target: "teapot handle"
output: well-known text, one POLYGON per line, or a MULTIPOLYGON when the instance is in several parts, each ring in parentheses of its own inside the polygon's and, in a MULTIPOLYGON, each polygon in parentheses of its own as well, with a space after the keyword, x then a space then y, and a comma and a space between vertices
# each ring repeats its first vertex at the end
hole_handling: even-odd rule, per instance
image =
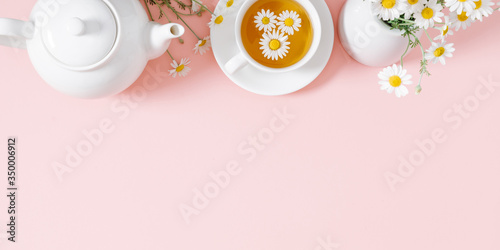
POLYGON ((26 22, 19 20, 7 18, 0 18, 0 45, 11 47, 15 48, 26 49, 26 40, 32 38, 33 26, 31 22, 26 22))

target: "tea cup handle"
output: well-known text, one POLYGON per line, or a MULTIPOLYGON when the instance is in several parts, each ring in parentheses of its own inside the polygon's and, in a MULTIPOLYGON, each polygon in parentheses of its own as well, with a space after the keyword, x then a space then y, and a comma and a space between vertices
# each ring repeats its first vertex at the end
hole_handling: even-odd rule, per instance
POLYGON ((244 67, 248 64, 248 62, 241 52, 239 54, 235 56, 226 63, 225 66, 226 71, 230 76, 244 67))

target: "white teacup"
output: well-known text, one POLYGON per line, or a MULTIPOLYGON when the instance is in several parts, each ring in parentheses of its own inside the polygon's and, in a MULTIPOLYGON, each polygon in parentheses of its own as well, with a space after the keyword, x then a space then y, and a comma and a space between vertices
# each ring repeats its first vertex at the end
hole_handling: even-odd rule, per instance
POLYGON ((282 73, 292 71, 300 68, 310 61, 315 54, 319 46, 321 37, 321 25, 320 18, 317 11, 310 0, 294 0, 298 3, 305 9, 309 17, 313 32, 313 36, 311 45, 305 56, 298 62, 290 66, 282 68, 273 68, 262 65, 253 59, 248 53, 244 47, 241 35, 242 23, 244 17, 251 6, 258 1, 266 1, 264 0, 247 0, 240 9, 236 18, 235 29, 235 35, 239 53, 226 63, 224 67, 228 74, 233 74, 249 64, 250 64, 259 69, 265 71, 272 73, 282 73))

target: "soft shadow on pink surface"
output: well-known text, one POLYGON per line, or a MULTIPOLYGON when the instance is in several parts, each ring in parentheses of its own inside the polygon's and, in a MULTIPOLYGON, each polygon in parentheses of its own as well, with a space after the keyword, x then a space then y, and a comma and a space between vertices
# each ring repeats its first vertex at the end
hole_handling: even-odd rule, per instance
POLYGON ((331 79, 335 77, 336 73, 340 71, 346 65, 355 62, 347 54, 343 49, 338 36, 338 31, 337 20, 340 13, 341 8, 343 5, 343 1, 327 1, 334 23, 335 31, 334 46, 329 63, 324 70, 318 77, 314 82, 307 86, 299 92, 304 92, 310 90, 312 90, 327 82, 331 79))
MULTIPOLYGON (((189 32, 184 37, 185 45, 174 42, 170 50, 177 61, 186 56, 190 58, 192 71, 184 78, 162 77, 156 87, 140 95, 146 79, 153 76, 147 70, 132 87, 119 95, 99 100, 79 100, 57 93, 41 80, 32 67, 26 52, 0 47, 0 138, 19 137, 19 241, 13 245, 5 240, 3 226, 0 232, 0 249, 15 250, 40 249, 62 250, 109 249, 194 250, 205 249, 228 250, 302 250, 306 249, 435 250, 500 250, 500 201, 498 197, 500 172, 500 114, 500 87, 494 85, 500 81, 498 66, 500 33, 496 32, 500 17, 498 13, 449 38, 458 49, 445 66, 430 64, 432 77, 424 78, 422 94, 399 99, 379 90, 377 74, 381 69, 362 66, 347 56, 337 37, 330 62, 318 79, 306 88, 291 95, 275 97, 259 96, 239 88, 222 73, 211 53, 202 56, 191 53, 196 40, 189 32), (59 180, 53 166, 66 163, 71 152, 88 141, 86 134, 95 133, 104 120, 114 128, 59 180), (493 92, 476 103, 477 88, 483 96, 488 90, 485 86, 490 86, 493 92), (178 208, 192 207, 194 212, 186 218, 178 208), (385 178, 397 174, 400 182, 394 185, 385 178), (236 161, 241 169, 233 168, 236 161)), ((35 0, 0 2, 0 17, 27 18, 35 0)), ((170 68, 171 59, 165 55, 147 64, 156 77, 163 76, 170 68)), ((418 74, 419 50, 413 50, 404 65, 415 78, 418 74)), ((207 17, 188 19, 200 36, 208 35, 207 17)), ((335 23, 344 1, 327 0, 335 23)), ((0 222, 6 225, 8 203, 4 194, 0 199, 0 222)), ((0 171, 0 187, 6 187, 6 169, 0 171)), ((7 156, 4 149, 0 156, 4 161, 7 156)), ((216 0, 206 1, 213 8, 216 0)))

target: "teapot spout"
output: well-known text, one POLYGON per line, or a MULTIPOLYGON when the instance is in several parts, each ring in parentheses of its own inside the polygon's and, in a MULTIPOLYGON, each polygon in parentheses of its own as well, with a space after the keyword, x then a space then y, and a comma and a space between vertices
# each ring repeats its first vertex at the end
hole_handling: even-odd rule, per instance
POLYGON ((173 23, 162 25, 155 22, 149 22, 149 36, 146 37, 147 49, 149 60, 154 59, 164 54, 168 48, 171 42, 171 39, 177 38, 183 35, 185 31, 184 27, 178 24, 173 23))

